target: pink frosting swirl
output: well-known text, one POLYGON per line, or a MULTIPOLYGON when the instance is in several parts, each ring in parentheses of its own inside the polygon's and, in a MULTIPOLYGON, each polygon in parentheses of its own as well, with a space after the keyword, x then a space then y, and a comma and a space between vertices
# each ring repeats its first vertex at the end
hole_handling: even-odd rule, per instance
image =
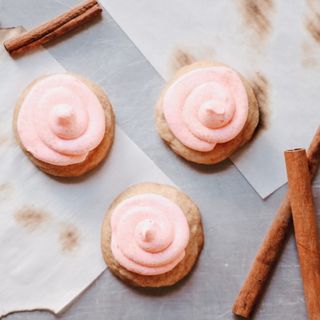
POLYGON ((175 267, 183 258, 185 254, 185 249, 189 240, 189 227, 185 216, 181 208, 172 201, 162 196, 154 194, 141 194, 126 199, 117 206, 112 213, 111 222, 112 233, 111 248, 114 258, 126 269, 139 274, 146 275, 158 275, 169 271, 175 267))
POLYGON ((31 88, 25 97, 20 108, 17 121, 17 130, 22 144, 34 157, 45 162, 56 165, 67 165, 79 163, 85 160, 89 152, 99 145, 105 134, 105 117, 103 108, 95 94, 90 88, 77 78, 71 75, 65 74, 56 74, 44 78, 36 82, 31 88))
POLYGON ((246 122, 248 114, 248 99, 246 89, 240 77, 236 72, 229 68, 224 66, 214 66, 216 67, 199 68, 185 74, 171 85, 166 92, 163 99, 163 109, 164 115, 170 129, 180 142, 186 146, 196 151, 207 152, 213 150, 217 143, 224 143, 230 141, 240 133, 246 122))

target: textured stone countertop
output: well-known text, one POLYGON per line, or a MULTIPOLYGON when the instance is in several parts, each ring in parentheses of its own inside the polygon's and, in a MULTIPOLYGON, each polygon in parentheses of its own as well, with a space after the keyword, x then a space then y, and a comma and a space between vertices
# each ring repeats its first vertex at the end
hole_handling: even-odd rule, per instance
MULTIPOLYGON (((105 10, 103 17, 88 28, 83 28, 45 47, 69 71, 82 74, 100 84, 107 92, 115 108, 118 123, 137 145, 184 191, 198 204, 202 212, 205 232, 205 247, 194 271, 186 280, 172 288, 157 290, 146 290, 130 288, 114 277, 107 270, 58 318, 63 320, 79 319, 167 319, 234 319, 230 309, 236 295, 285 191, 283 187, 264 201, 255 192, 229 160, 215 166, 209 167, 189 164, 176 156, 164 145, 155 132, 154 123, 154 106, 164 81, 105 10)), ((255 314, 255 319, 283 319, 297 320, 306 319, 302 285, 295 245, 291 235, 274 275, 255 314)), ((78 2, 74 0, 0 0, 0 27, 23 25, 28 28, 55 16, 78 2)), ((25 312, 6 316, 7 320, 30 319, 55 319, 55 315, 45 312, 25 312)), ((317 207, 320 208, 319 185, 319 174, 314 189, 317 194, 317 207)))

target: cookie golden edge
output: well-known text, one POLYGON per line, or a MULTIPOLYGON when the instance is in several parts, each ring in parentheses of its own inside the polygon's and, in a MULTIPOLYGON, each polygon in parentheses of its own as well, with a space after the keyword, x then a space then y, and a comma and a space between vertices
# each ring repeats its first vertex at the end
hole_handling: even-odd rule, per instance
POLYGON ((58 166, 39 160, 26 150, 21 141, 17 129, 17 121, 20 108, 25 98, 32 87, 34 85, 39 81, 49 76, 43 76, 36 79, 26 87, 26 88, 19 97, 15 107, 13 119, 13 129, 16 140, 21 148, 30 160, 40 169, 44 172, 50 175, 60 177, 77 177, 83 175, 97 167, 106 157, 110 150, 114 140, 115 130, 115 116, 112 107, 112 105, 105 92, 95 83, 79 75, 70 73, 65 73, 71 75, 77 78, 81 81, 94 92, 102 106, 103 107, 106 121, 106 127, 103 139, 97 147, 89 152, 86 158, 83 162, 64 166, 58 166))
POLYGON ((193 201, 183 192, 172 186, 153 183, 141 183, 130 187, 123 192, 112 202, 104 218, 101 233, 101 246, 103 257, 111 272, 127 284, 138 287, 161 287, 172 286, 187 276, 191 271, 197 261, 204 244, 204 236, 200 211, 193 201), (152 193, 161 195, 175 202, 181 208, 185 215, 189 226, 190 234, 189 242, 185 250, 185 256, 177 266, 168 272, 159 275, 147 276, 134 273, 121 266, 115 259, 112 253, 111 246, 111 217, 114 210, 119 203, 130 197, 144 193, 152 193))
POLYGON ((241 79, 246 89, 248 97, 248 103, 249 107, 247 120, 241 132, 233 139, 225 143, 217 144, 213 150, 208 152, 202 152, 190 149, 179 141, 171 131, 164 116, 162 108, 164 95, 170 86, 183 75, 195 69, 219 66, 225 66, 231 68, 221 63, 202 61, 201 62, 197 62, 181 68, 167 84, 163 90, 156 105, 155 119, 156 121, 156 128, 159 135, 176 154, 189 161, 200 164, 205 164, 209 165, 218 163, 230 157, 235 152, 251 140, 254 134, 256 128, 259 122, 259 106, 254 92, 248 81, 243 76, 237 72, 241 79))

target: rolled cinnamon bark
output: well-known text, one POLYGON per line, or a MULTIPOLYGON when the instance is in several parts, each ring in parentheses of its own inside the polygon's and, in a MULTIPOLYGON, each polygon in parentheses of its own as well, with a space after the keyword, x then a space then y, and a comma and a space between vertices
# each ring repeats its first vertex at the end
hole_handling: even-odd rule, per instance
MULTIPOLYGON (((245 318, 249 317, 262 293, 267 282, 271 275, 281 253, 292 222, 291 209, 288 194, 286 194, 275 216, 264 240, 257 253, 250 270, 238 295, 232 309, 233 313, 245 318)), ((320 126, 316 132, 310 145, 307 152, 310 175, 312 179, 315 175, 319 166, 320 158, 320 126)))
POLYGON ((7 51, 11 54, 21 54, 30 49, 39 46, 52 40, 87 22, 102 12, 102 8, 96 0, 87 0, 82 4, 40 26, 37 27, 15 38, 5 41, 4 45, 7 51))
POLYGON ((288 180, 288 190, 293 219, 296 243, 298 251, 301 272, 303 280, 305 299, 310 320, 320 320, 320 254, 316 215, 312 194, 311 181, 306 153, 304 149, 294 149, 285 152, 285 157, 288 180))

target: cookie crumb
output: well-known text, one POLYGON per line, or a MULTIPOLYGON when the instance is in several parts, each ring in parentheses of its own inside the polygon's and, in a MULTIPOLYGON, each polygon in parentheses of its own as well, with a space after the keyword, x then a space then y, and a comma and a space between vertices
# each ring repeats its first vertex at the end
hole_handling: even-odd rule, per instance
POLYGON ((258 72, 256 72, 253 78, 250 82, 256 96, 258 102, 260 115, 259 120, 258 128, 261 129, 267 129, 269 126, 270 111, 269 104, 269 91, 270 87, 269 83, 267 79, 262 73, 258 72))
POLYGON ((195 62, 196 60, 196 58, 194 56, 187 52, 181 49, 177 49, 174 53, 172 57, 171 66, 171 70, 174 72, 185 66, 189 65, 195 62))
POLYGON ((28 231, 33 231, 37 229, 46 222, 49 218, 49 214, 45 211, 31 207, 25 206, 27 207, 23 207, 17 211, 16 212, 14 216, 17 223, 19 225, 24 228, 30 230, 28 231))
POLYGON ((320 13, 314 12, 308 16, 305 23, 306 28, 309 33, 315 42, 320 45, 320 13))
POLYGON ((318 65, 318 61, 316 55, 315 49, 313 46, 306 42, 303 42, 301 47, 302 51, 302 56, 301 63, 304 67, 309 68, 310 68, 314 67, 318 65))
POLYGON ((1 184, 0 185, 0 192, 7 192, 11 190, 11 185, 8 183, 3 183, 1 184))
POLYGON ((3 135, 1 135, 0 138, 0 147, 3 146, 9 142, 9 138, 7 136, 3 135))
POLYGON ((71 225, 66 225, 61 232, 59 236, 59 241, 63 252, 70 252, 74 250, 79 246, 80 242, 80 235, 78 230, 75 226, 71 225))
POLYGON ((264 38, 271 32, 272 28, 271 19, 271 15, 274 10, 274 5, 272 0, 239 0, 239 2, 244 19, 247 26, 255 32, 259 39, 259 41, 264 38))

